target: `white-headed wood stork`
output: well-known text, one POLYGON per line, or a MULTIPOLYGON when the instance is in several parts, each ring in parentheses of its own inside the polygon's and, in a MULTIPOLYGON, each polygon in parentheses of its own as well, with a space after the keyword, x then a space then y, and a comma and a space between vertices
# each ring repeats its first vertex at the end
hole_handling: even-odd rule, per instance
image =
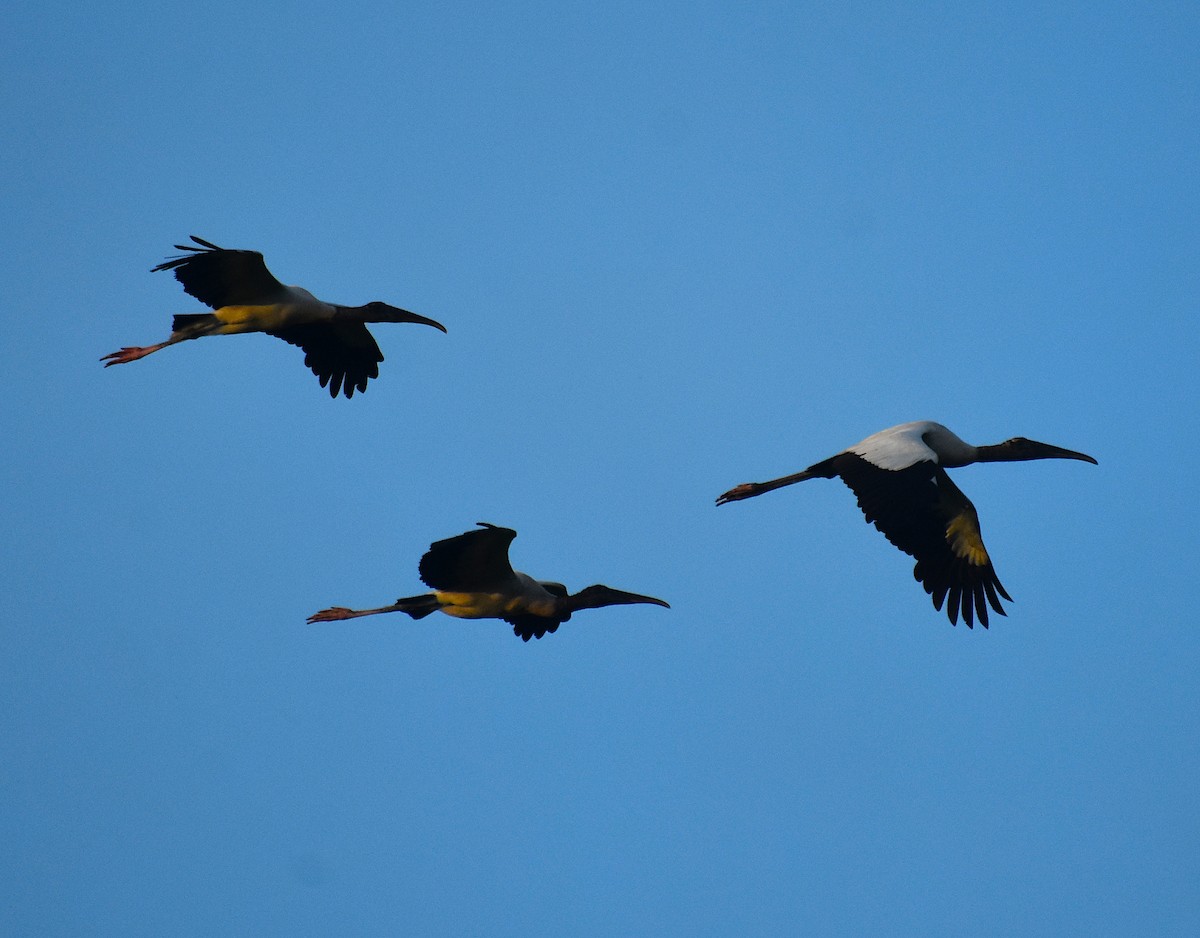
POLYGON ((764 482, 742 484, 719 496, 718 505, 755 496, 808 479, 840 477, 852 490, 865 517, 894 545, 916 559, 914 574, 940 611, 948 596, 947 614, 954 625, 960 612, 970 628, 976 615, 984 629, 988 626, 988 602, 996 612, 1006 615, 998 597, 1012 601, 998 579, 982 539, 978 515, 972 503, 944 470, 984 462, 1020 461, 1055 458, 1098 462, 1086 454, 1018 437, 995 445, 971 446, 938 422, 920 421, 898 425, 872 435, 844 451, 801 472, 764 482))
POLYGON ((198 246, 174 245, 184 253, 152 268, 152 272, 172 270, 185 292, 212 308, 214 313, 174 315, 171 335, 166 341, 147 347, 126 347, 101 359, 108 366, 132 362, 178 342, 206 336, 263 332, 300 347, 305 353, 305 362, 335 399, 341 390, 350 399, 356 389, 364 393, 369 379, 378 378, 378 364, 385 359, 365 323, 399 322, 424 324, 446 332, 445 326, 431 319, 376 301, 355 308, 320 301, 305 289, 280 283, 269 271, 260 252, 221 248, 194 235, 190 238, 198 246))
POLYGON ((309 624, 400 611, 418 620, 436 611, 462 619, 500 618, 512 625, 514 633, 525 641, 554 632, 578 610, 622 604, 653 604, 669 608, 669 604, 659 599, 594 584, 572 595, 563 584, 537 580, 512 568, 507 551, 516 534, 515 530, 479 522, 481 528, 433 543, 419 562, 419 578, 436 592, 398 599, 392 606, 357 611, 344 607, 331 607, 308 617, 309 624))

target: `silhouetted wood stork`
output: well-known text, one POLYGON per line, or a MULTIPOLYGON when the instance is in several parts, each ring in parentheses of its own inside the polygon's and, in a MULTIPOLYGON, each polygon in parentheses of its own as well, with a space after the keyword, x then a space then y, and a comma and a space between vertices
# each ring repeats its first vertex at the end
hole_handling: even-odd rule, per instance
POLYGON ((282 285, 269 271, 259 251, 225 249, 191 235, 197 246, 175 245, 184 254, 157 265, 151 272, 171 270, 186 292, 213 309, 213 313, 175 315, 171 335, 166 341, 147 347, 126 347, 101 359, 108 366, 132 362, 178 342, 213 335, 264 332, 304 349, 306 364, 336 399, 340 390, 350 399, 355 391, 365 392, 368 380, 378 377, 378 364, 385 359, 365 323, 399 322, 424 324, 446 332, 445 327, 434 320, 376 301, 355 308, 320 301, 302 287, 282 285))
POLYGON ((419 563, 419 578, 436 592, 398 599, 392 606, 363 610, 332 606, 309 617, 308 623, 334 621, 389 612, 404 612, 416 620, 438 611, 459 618, 500 618, 512 625, 514 633, 526 641, 552 633, 577 610, 624 604, 653 604, 669 608, 665 601, 596 584, 571 595, 563 584, 536 580, 511 568, 507 549, 517 534, 514 530, 480 522, 482 528, 433 543, 419 563))
POLYGON ((983 542, 976 508, 944 470, 984 462, 1021 461, 1056 458, 1098 462, 1085 454, 1019 437, 994 445, 972 446, 938 423, 923 421, 902 424, 877 433, 842 452, 803 471, 766 482, 741 484, 718 497, 717 505, 752 497, 811 478, 841 478, 853 491, 865 516, 897 547, 917 560, 913 573, 940 611, 948 596, 948 619, 956 625, 960 608, 966 625, 972 627, 975 613, 985 629, 988 625, 988 602, 1000 615, 1006 615, 997 595, 1011 601, 997 577, 983 542))

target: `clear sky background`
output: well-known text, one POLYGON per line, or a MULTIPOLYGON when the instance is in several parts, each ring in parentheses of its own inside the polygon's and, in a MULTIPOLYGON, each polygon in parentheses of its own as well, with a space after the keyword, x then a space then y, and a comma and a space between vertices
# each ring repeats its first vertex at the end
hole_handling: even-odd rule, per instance
POLYGON ((1200 10, 1192 3, 839 4, 741 3, 38 3, 14 5, 0 37, 3 407, 0 933, 16 935, 1194 935, 1200 932, 1196 478, 1200 10), (863 522, 848 488, 820 480, 717 510, 712 499, 734 484, 796 471, 890 425, 935 419, 976 444, 1022 435, 1091 453, 1100 461, 969 467, 954 476, 978 507, 1000 578, 1016 600, 989 631, 952 628, 911 578, 912 563, 863 522), (191 233, 230 247, 260 249, 279 278, 341 303, 384 299, 447 324, 377 326, 383 373, 360 398, 330 400, 291 346, 265 336, 206 339, 105 371, 100 355, 167 337, 171 314, 204 309, 154 266, 191 233), (537 577, 651 593, 673 603, 584 612, 544 641, 522 644, 503 622, 389 616, 308 627, 305 616, 327 605, 375 606, 421 591, 416 562, 429 544, 482 520, 517 528, 513 564, 537 577))

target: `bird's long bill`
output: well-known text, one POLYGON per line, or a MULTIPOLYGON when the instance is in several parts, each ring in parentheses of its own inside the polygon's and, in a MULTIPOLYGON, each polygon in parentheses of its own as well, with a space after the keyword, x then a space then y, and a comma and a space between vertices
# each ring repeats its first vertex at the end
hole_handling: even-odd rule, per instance
POLYGON ((1027 441, 1028 447, 1027 455, 1022 458, 1027 459, 1047 459, 1054 458, 1071 459, 1084 461, 1098 466, 1098 460, 1086 454, 1060 447, 1035 441, 1027 441))
POLYGON ((601 585, 595 585, 582 590, 571 599, 574 608, 596 608, 620 604, 655 604, 666 608, 670 608, 668 603, 660 599, 648 596, 614 589, 601 585))
POLYGON ((422 324, 436 328, 446 334, 447 330, 445 326, 434 320, 406 310, 382 304, 384 310, 382 314, 378 312, 372 313, 372 318, 379 316, 375 321, 384 322, 398 322, 422 324))
POLYGON ((627 604, 654 604, 666 608, 670 608, 669 603, 663 600, 656 598, 639 594, 620 592, 622 591, 614 591, 620 598, 612 601, 627 604))

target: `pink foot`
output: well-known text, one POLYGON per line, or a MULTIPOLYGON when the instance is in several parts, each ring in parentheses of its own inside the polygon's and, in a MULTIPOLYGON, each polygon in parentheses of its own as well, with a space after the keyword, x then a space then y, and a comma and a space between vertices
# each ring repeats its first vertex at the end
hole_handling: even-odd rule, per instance
POLYGON ((164 347, 162 344, 148 347, 125 347, 118 351, 105 356, 100 360, 105 362, 105 367, 134 361, 144 357, 164 347))
POLYGON ((309 617, 306 621, 310 624, 321 622, 345 620, 354 616, 354 611, 346 607, 332 607, 316 613, 309 617))
POLYGON ((756 483, 746 483, 737 486, 718 497, 716 501, 716 505, 721 505, 726 503, 751 497, 759 493, 760 486, 756 483))

